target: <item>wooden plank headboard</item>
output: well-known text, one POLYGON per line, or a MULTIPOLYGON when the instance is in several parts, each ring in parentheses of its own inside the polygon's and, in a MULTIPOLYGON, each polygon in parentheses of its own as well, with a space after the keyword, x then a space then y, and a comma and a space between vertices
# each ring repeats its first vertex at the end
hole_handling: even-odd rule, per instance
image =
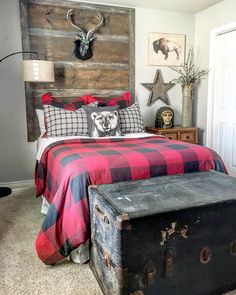
POLYGON ((41 95, 46 92, 51 92, 53 96, 64 101, 70 101, 74 98, 84 94, 90 94, 108 99, 129 90, 134 94, 135 78, 134 73, 135 53, 134 42, 135 10, 130 8, 94 4, 78 2, 74 2, 66 0, 20 0, 20 7, 22 38, 22 44, 23 50, 38 51, 40 59, 53 60, 55 67, 55 83, 25 83, 28 136, 28 141, 33 141, 39 136, 39 128, 35 111, 36 108, 42 108, 41 103, 41 95), (105 18, 105 25, 95 34, 96 39, 93 45, 93 57, 86 61, 82 61, 73 57, 74 41, 73 43, 75 31, 66 19, 66 12, 73 7, 75 13, 74 18, 75 23, 81 25, 86 31, 97 23, 96 17, 96 10, 101 11, 105 18))

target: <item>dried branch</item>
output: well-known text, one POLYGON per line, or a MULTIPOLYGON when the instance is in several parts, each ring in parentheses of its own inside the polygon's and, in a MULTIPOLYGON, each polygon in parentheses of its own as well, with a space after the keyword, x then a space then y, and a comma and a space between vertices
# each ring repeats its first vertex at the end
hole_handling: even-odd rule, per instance
POLYGON ((178 83, 182 85, 191 84, 193 84, 198 80, 202 78, 208 74, 209 70, 207 69, 201 69, 198 67, 194 65, 194 55, 193 48, 190 48, 188 52, 188 55, 186 60, 184 64, 183 63, 180 67, 172 66, 168 67, 180 75, 178 78, 172 80, 171 82, 178 83))

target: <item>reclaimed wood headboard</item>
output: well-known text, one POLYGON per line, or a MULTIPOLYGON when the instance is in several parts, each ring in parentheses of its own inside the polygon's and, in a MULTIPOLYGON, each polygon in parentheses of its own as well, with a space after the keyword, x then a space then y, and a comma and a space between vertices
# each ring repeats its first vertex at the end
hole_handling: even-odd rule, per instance
POLYGON ((134 94, 135 75, 134 73, 135 53, 134 42, 135 10, 131 8, 101 5, 63 0, 20 0, 20 7, 22 38, 22 44, 23 50, 37 51, 40 59, 53 60, 55 67, 55 83, 25 83, 28 136, 28 141, 33 141, 39 136, 39 128, 35 111, 36 108, 42 108, 41 103, 41 95, 46 92, 51 92, 53 96, 64 101, 70 101, 74 98, 84 94, 90 94, 108 99, 129 90, 134 94), (76 24, 80 24, 86 31, 97 23, 96 14, 96 10, 102 11, 105 19, 105 23, 103 27, 99 29, 95 35, 96 39, 93 45, 93 57, 86 61, 82 61, 73 57, 74 41, 74 34, 76 31, 68 22, 66 18, 66 12, 73 7, 74 10, 74 20, 76 24))

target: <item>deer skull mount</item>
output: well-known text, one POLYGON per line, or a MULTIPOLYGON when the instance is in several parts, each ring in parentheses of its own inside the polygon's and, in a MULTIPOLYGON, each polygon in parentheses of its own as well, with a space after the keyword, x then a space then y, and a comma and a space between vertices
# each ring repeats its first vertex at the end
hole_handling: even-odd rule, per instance
POLYGON ((100 22, 95 26, 90 29, 89 29, 87 33, 81 28, 73 23, 72 18, 73 13, 74 15, 73 9, 70 9, 67 13, 67 19, 71 26, 77 29, 77 33, 75 34, 76 40, 74 41, 75 45, 74 52, 75 57, 79 59, 84 60, 90 59, 93 55, 92 48, 91 49, 92 42, 94 39, 94 33, 102 26, 104 22, 104 18, 102 14, 98 11, 97 14, 98 14, 97 18, 100 22))

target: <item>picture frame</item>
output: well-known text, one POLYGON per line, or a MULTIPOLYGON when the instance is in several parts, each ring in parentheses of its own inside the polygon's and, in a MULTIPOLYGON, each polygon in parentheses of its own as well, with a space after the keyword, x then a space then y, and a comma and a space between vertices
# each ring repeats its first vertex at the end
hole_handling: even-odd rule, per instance
POLYGON ((171 66, 179 66, 184 64, 185 58, 186 35, 182 34, 162 33, 150 32, 148 36, 148 65, 171 66))

